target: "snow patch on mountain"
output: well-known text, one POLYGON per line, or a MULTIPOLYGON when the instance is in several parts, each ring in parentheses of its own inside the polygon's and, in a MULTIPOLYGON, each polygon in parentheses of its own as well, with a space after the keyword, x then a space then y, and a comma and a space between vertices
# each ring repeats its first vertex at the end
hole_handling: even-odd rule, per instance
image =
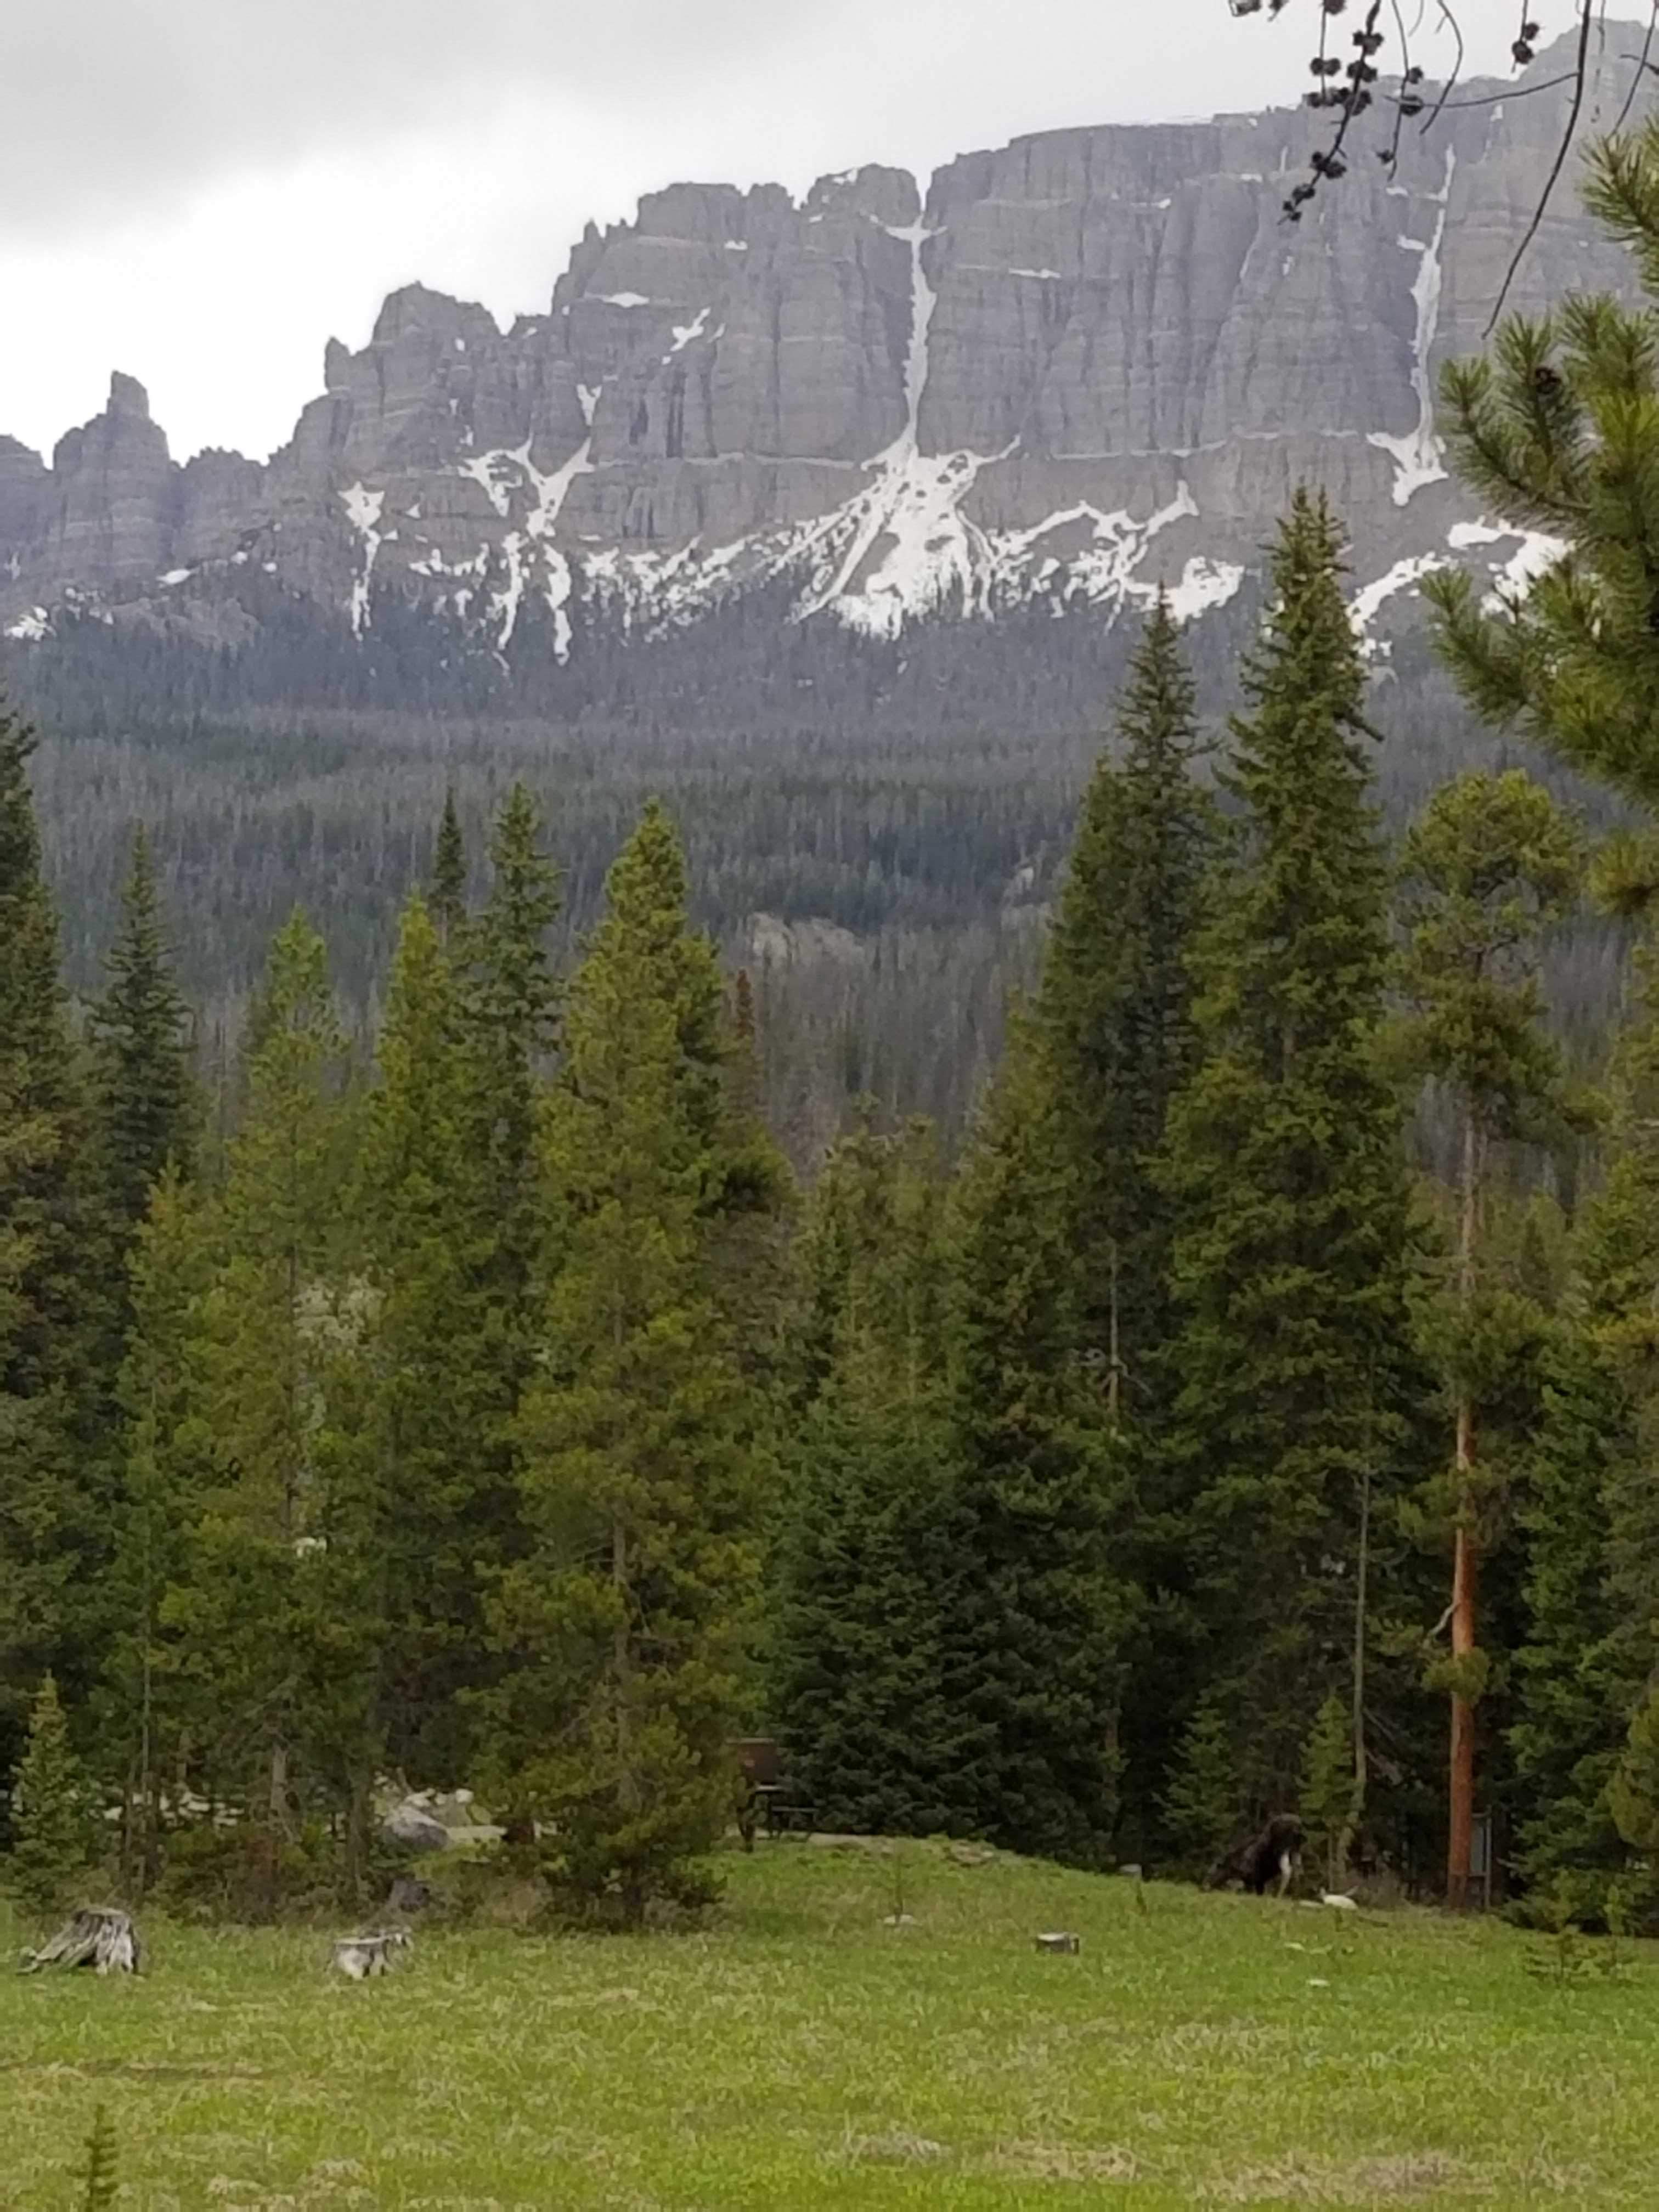
MULTIPOLYGON (((1246 572, 1242 566, 1195 556, 1187 562, 1181 581, 1167 592, 1170 612, 1177 623, 1185 623, 1231 601, 1243 586, 1246 572)), ((1144 593, 1147 587, 1136 582, 1127 586, 1131 592, 1144 593)))
POLYGON ((1392 496, 1396 506, 1406 507, 1415 492, 1446 478, 1443 443, 1436 436, 1431 357, 1437 331, 1443 283, 1442 254, 1455 161, 1455 150, 1448 147, 1443 188, 1431 198, 1440 211, 1428 241, 1401 235, 1397 245, 1421 256, 1412 292, 1416 314, 1411 381, 1419 410, 1417 428, 1402 438, 1382 432, 1370 434, 1368 442, 1390 453, 1397 466, 1392 496))
POLYGON ((1382 575, 1365 586, 1355 594, 1349 605, 1349 618, 1364 657, 1370 659, 1387 655, 1388 647, 1370 635, 1370 627, 1383 605, 1392 597, 1415 586, 1423 575, 1447 568, 1448 562, 1437 553, 1401 559, 1382 575))
POLYGON ((379 530, 386 496, 384 489, 370 490, 359 480, 338 493, 349 520, 364 544, 364 556, 361 572, 354 580, 349 605, 353 633, 360 638, 369 620, 371 580, 380 549, 388 534, 379 530))
POLYGON ((1557 564, 1570 550, 1566 540, 1501 520, 1494 524, 1482 520, 1454 524, 1448 532, 1448 544, 1455 550, 1465 550, 1514 542, 1518 549, 1507 561, 1490 561, 1486 566, 1498 584, 1482 600, 1483 613, 1499 613, 1517 597, 1524 597, 1538 578, 1557 564))

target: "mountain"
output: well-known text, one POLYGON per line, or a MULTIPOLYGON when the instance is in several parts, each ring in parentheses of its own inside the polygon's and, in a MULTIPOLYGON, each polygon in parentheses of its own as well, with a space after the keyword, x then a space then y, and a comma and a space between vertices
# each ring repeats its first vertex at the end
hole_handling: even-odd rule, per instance
MULTIPOLYGON (((391 681, 386 640, 455 665, 571 666, 596 640, 656 635, 755 595, 775 616, 821 614, 860 635, 890 640, 924 615, 1005 617, 1027 607, 1121 611, 1167 581, 1182 613, 1200 617, 1241 593, 1295 482, 1326 483, 1352 528, 1357 619, 1370 627, 1431 562, 1458 557, 1520 578, 1552 550, 1447 480, 1434 415, 1435 376, 1446 357, 1474 351, 1558 143, 1565 90, 1520 98, 1566 66, 1563 41, 1512 85, 1468 84, 1428 132, 1408 128, 1393 168, 1366 146, 1292 229, 1281 204, 1330 127, 1305 109, 1046 133, 952 161, 922 191, 905 173, 871 167, 822 179, 799 205, 783 188, 679 184, 642 200, 634 222, 584 234, 543 313, 501 331, 488 311, 415 285, 390 295, 362 351, 328 342, 322 390, 267 465, 216 450, 177 463, 137 380, 117 373, 104 413, 61 439, 50 462, 0 437, 0 633, 44 650, 79 628, 235 658, 280 631, 326 641, 335 684, 352 691, 350 652, 381 643, 357 698, 391 681)), ((1527 257, 1510 304, 1534 310, 1571 285, 1626 285, 1629 269, 1564 188, 1527 257)), ((1591 96, 1623 97, 1616 27, 1591 96)))

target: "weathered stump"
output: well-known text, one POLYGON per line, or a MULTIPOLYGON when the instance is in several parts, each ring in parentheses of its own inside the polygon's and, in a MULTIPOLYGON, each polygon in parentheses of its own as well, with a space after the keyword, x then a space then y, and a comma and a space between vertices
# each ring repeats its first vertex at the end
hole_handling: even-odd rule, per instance
POLYGON ((137 1930, 128 1913, 113 1908, 88 1908, 77 1911, 50 1942, 39 1951, 25 1951, 21 1971, 27 1973, 53 1966, 69 1968, 91 1966, 100 1977, 110 1972, 137 1973, 141 1970, 142 1947, 137 1930))
POLYGON ((391 1953, 412 1948, 412 1940, 406 1931, 394 1929, 356 1935, 337 1940, 332 1946, 331 1964, 334 1969, 356 1981, 386 1974, 389 1970, 391 1953))

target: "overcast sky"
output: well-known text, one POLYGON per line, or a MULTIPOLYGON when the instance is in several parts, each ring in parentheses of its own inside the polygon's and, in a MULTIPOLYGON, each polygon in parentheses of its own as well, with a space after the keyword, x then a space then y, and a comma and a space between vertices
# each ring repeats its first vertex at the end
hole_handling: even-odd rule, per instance
MULTIPOLYGON (((1200 114, 1295 100, 1306 85, 1316 0, 1292 0, 1280 21, 1230 18, 1225 0, 60 0, 49 9, 0 0, 0 428, 42 449, 101 406, 112 367, 140 378, 178 455, 219 443, 262 455, 284 439, 302 402, 319 390, 325 339, 364 343, 384 293, 416 277, 510 315, 542 307, 584 222, 626 218, 641 193, 677 179, 781 181, 800 192, 820 173, 877 160, 927 173, 954 155, 1048 127, 1200 114)), ((1454 0, 1477 70, 1505 72, 1516 0, 1454 0)), ((1438 75, 1451 49, 1435 32, 1442 0, 1401 0, 1408 24, 1420 14, 1419 58, 1438 75)), ((1546 39, 1573 20, 1576 0, 1534 0, 1546 39)))

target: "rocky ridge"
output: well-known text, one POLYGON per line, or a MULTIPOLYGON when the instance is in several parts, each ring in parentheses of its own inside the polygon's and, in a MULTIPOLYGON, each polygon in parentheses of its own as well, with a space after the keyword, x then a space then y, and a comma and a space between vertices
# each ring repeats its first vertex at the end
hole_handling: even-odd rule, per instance
MULTIPOLYGON (((321 392, 268 464, 214 450, 177 464, 137 381, 116 374, 104 413, 61 439, 50 462, 0 437, 0 632, 24 641, 49 639, 67 609, 159 632, 233 644, 258 623, 257 577, 362 639, 391 594, 432 611, 509 658, 534 631, 563 659, 584 623, 681 623, 761 581, 787 586, 791 608, 884 636, 934 611, 984 617, 1035 599, 1122 609, 1166 584, 1188 617, 1237 594, 1296 482, 1323 482, 1353 530, 1356 619, 1368 632, 1432 564, 1462 558, 1517 580, 1552 556, 1552 545, 1472 504, 1447 478, 1432 398, 1441 362, 1474 349, 1555 149, 1562 95, 1474 84, 1426 137, 1407 136, 1396 171, 1366 159, 1289 229, 1280 204, 1322 137, 1322 119, 1292 108, 1193 124, 1059 131, 958 159, 921 191, 908 173, 871 167, 822 179, 799 205, 780 186, 676 185, 642 200, 634 222, 583 235, 544 313, 501 330, 488 311, 415 285, 390 295, 362 351, 328 343, 321 392)), ((1530 252, 1511 304, 1534 311, 1571 286, 1626 287, 1630 268, 1565 191, 1530 252)), ((1602 67, 1608 96, 1627 68, 1612 36, 1602 67)), ((1522 86, 1559 74, 1559 46, 1536 61, 1522 86)))

